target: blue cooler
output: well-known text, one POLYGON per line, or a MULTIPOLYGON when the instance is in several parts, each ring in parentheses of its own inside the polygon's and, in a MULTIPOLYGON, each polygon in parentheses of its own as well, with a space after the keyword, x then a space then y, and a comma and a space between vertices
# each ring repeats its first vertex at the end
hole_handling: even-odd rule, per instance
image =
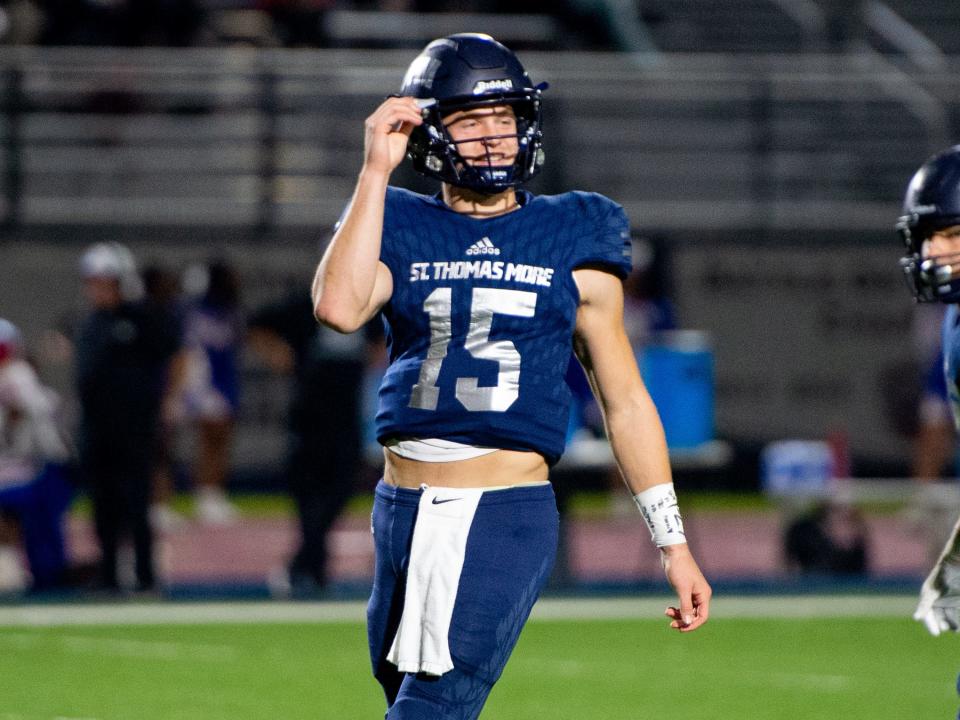
POLYGON ((695 448, 714 439, 714 402, 713 353, 706 333, 692 330, 679 330, 658 333, 654 341, 641 352, 638 360, 642 377, 657 408, 664 427, 668 447, 672 449, 686 449, 695 448))

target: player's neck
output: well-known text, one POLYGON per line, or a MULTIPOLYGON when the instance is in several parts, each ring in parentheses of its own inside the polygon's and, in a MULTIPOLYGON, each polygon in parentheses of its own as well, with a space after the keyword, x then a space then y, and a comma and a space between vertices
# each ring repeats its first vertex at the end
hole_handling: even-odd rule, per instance
POLYGON ((486 195, 474 192, 468 189, 454 186, 444 183, 442 191, 443 200, 446 205, 456 212, 478 218, 487 218, 499 216, 516 210, 520 208, 514 188, 510 188, 494 195, 486 195))

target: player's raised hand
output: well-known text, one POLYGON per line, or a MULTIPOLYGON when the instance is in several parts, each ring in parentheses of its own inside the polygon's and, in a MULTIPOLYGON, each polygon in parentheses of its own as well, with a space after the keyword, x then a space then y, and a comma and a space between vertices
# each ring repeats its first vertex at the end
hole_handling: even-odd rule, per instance
POLYGON ((364 169, 390 174, 404 158, 410 134, 414 127, 422 123, 421 111, 415 99, 411 97, 389 97, 365 120, 365 150, 364 169))
POLYGON ((667 579, 678 595, 680 607, 668 607, 665 613, 672 621, 669 626, 683 632, 691 632, 705 623, 709 615, 709 607, 712 590, 686 545, 676 545, 662 549, 661 559, 667 579))

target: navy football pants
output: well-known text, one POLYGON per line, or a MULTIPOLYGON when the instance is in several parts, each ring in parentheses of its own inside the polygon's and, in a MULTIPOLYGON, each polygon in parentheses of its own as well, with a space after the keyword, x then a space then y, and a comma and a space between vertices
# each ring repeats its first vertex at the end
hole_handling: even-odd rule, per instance
POLYGON ((473 720, 477 718, 490 691, 499 677, 552 567, 557 553, 558 515, 553 490, 549 484, 520 487, 483 493, 467 539, 466 552, 449 633, 449 646, 455 668, 439 677, 401 673, 385 659, 393 640, 403 608, 406 571, 421 491, 394 487, 381 482, 377 486, 372 521, 376 553, 374 585, 368 607, 368 639, 374 675, 382 686, 388 703, 387 720, 473 720))
POLYGON ((46 465, 32 482, 0 490, 0 509, 12 512, 18 519, 33 581, 32 589, 37 591, 54 589, 64 581, 67 559, 63 529, 65 513, 73 498, 75 490, 68 476, 68 469, 62 465, 50 463, 46 465))

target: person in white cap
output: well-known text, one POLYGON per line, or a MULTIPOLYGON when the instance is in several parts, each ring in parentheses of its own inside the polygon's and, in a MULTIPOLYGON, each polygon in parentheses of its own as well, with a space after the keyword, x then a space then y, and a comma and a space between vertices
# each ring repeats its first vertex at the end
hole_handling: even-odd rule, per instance
POLYGON ((101 243, 91 246, 81 257, 80 268, 90 312, 80 327, 76 342, 76 380, 81 412, 79 447, 81 473, 92 499, 95 526, 101 552, 100 585, 107 591, 120 590, 117 574, 117 551, 124 534, 132 535, 135 556, 136 590, 143 591, 154 589, 156 581, 153 562, 153 537, 148 518, 152 472, 157 446, 160 415, 170 362, 180 346, 180 327, 173 317, 157 307, 141 302, 142 287, 131 252, 123 246, 115 243, 101 243))

